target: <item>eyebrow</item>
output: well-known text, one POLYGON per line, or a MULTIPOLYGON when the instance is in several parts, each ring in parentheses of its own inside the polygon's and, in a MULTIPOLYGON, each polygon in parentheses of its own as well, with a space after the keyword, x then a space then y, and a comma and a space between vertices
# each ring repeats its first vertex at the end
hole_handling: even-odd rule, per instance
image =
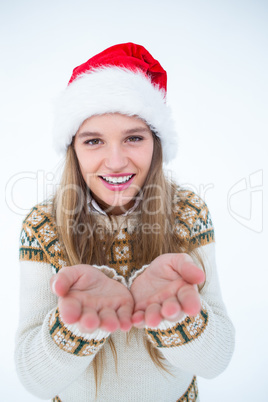
MULTIPOLYGON (((125 130, 121 133, 124 135, 131 135, 139 133, 150 132, 150 130, 149 128, 141 127, 138 127, 126 130, 125 130)), ((80 133, 77 133, 77 137, 80 139, 87 137, 102 137, 103 135, 102 133, 93 131, 94 132, 88 131, 84 131, 80 133)))

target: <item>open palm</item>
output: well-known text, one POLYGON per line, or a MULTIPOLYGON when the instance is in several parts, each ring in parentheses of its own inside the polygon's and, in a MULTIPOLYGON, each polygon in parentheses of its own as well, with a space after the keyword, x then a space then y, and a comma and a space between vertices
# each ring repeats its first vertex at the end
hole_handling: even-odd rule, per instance
POLYGON ((130 290, 133 296, 135 303, 135 309, 132 319, 134 326, 141 327, 145 325, 153 327, 157 326, 164 319, 172 321, 179 320, 184 314, 195 315, 200 311, 201 307, 200 300, 196 285, 201 283, 205 280, 205 276, 202 270, 195 265, 189 255, 182 253, 180 254, 164 254, 156 258, 134 282, 130 290))
POLYGON ((52 290, 59 298, 59 310, 63 321, 69 324, 77 323, 79 329, 83 332, 91 332, 98 328, 111 332, 120 329, 127 332, 132 326, 131 318, 134 306, 134 302, 131 294, 127 288, 119 282, 108 277, 98 269, 92 266, 83 264, 70 267, 65 267, 61 269, 59 273, 52 278, 51 283, 52 290))

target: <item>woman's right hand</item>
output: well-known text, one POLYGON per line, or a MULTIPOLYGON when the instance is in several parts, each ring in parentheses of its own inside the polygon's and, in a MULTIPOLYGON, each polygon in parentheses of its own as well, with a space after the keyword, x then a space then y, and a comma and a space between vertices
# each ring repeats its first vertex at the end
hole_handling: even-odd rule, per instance
POLYGON ((184 253, 169 253, 158 256, 134 281, 130 289, 135 302, 135 311, 132 318, 133 324, 140 329, 146 325, 150 327, 156 327, 160 324, 162 320, 176 321, 182 318, 184 314, 193 316, 199 313, 201 309, 201 301, 198 291, 197 284, 201 284, 205 279, 205 273, 197 266, 189 255, 184 253))
POLYGON ((70 324, 76 323, 81 332, 92 332, 99 328, 109 332, 113 332, 120 328, 123 331, 129 331, 132 325, 131 319, 134 307, 134 301, 132 295, 126 287, 117 281, 108 277, 98 269, 90 265, 83 264, 69 267, 64 267, 57 274, 52 277, 50 285, 52 290, 59 298, 58 302, 60 315, 65 323, 70 324))

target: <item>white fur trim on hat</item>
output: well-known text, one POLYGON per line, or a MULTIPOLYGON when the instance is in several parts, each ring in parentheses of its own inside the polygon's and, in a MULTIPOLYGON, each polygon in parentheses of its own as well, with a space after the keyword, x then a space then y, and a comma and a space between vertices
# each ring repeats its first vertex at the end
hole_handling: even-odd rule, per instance
POLYGON ((152 84, 150 80, 139 71, 133 71, 117 67, 107 67, 94 70, 93 72, 83 74, 69 85, 62 93, 56 105, 54 132, 54 142, 56 150, 61 153, 65 152, 82 123, 88 118, 95 115, 99 115, 107 113, 119 113, 130 116, 137 116, 144 120, 161 140, 164 162, 168 163, 175 157, 177 148, 177 136, 171 115, 171 111, 165 101, 165 92, 152 84))

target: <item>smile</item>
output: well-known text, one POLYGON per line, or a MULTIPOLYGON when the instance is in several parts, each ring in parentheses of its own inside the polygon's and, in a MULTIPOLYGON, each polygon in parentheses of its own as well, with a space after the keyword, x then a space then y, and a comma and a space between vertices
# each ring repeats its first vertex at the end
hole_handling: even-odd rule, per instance
POLYGON ((122 176, 115 177, 109 176, 99 176, 108 183, 111 184, 120 184, 127 183, 134 175, 133 173, 132 175, 122 176))

